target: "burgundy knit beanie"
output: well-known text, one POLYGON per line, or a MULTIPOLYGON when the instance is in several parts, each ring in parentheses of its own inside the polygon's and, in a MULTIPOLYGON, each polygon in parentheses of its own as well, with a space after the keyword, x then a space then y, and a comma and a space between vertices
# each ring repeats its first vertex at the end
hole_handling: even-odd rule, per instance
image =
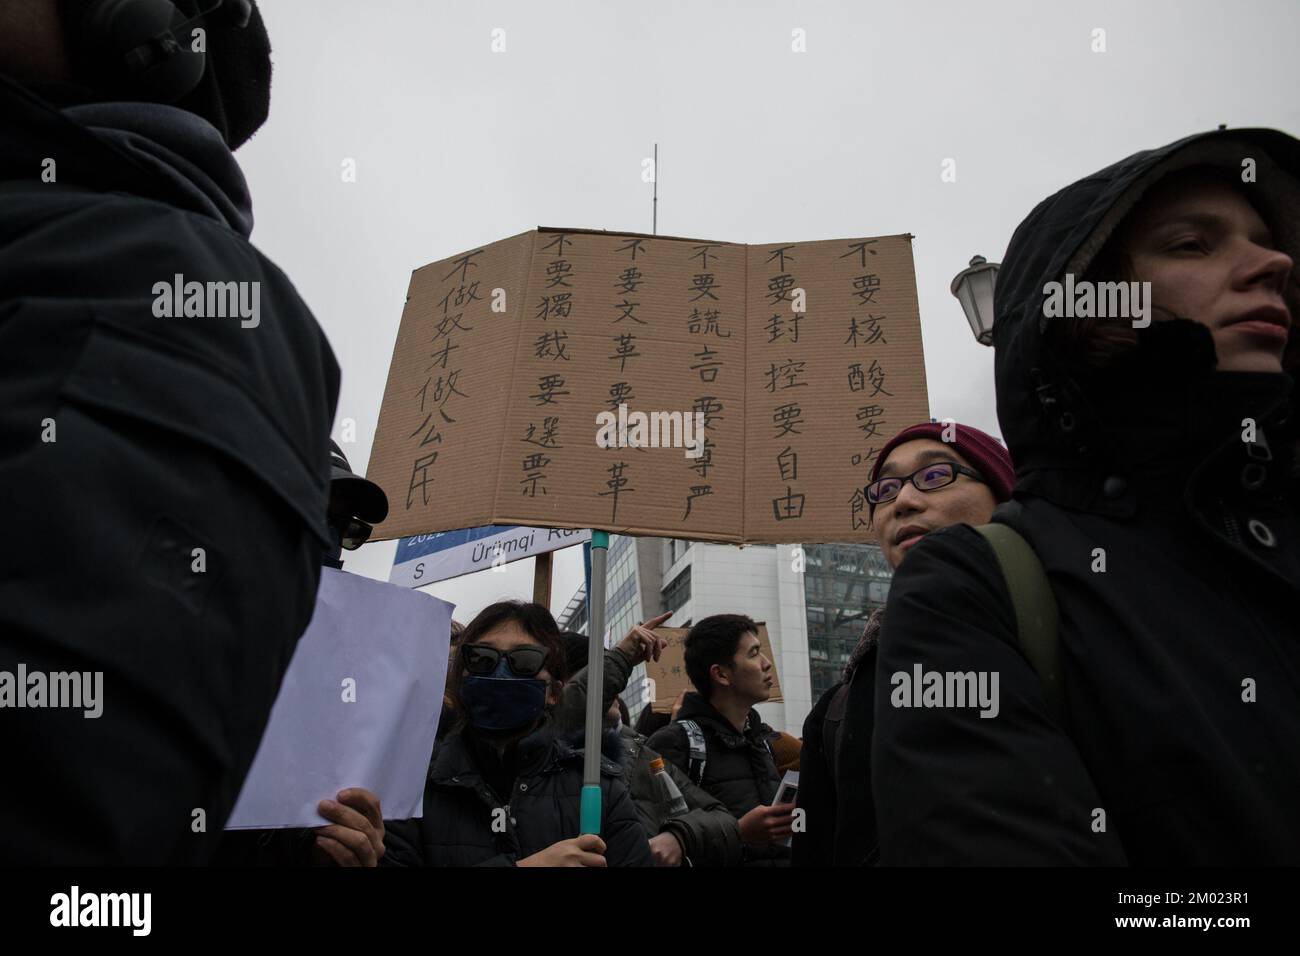
POLYGON ((1008 451, 997 439, 973 427, 955 423, 930 422, 911 426, 902 430, 886 443, 876 459, 871 474, 871 481, 875 481, 890 452, 900 444, 917 439, 930 439, 943 442, 945 433, 952 439, 943 443, 951 445, 985 480, 999 503, 1010 500, 1015 481, 1014 467, 1008 451))

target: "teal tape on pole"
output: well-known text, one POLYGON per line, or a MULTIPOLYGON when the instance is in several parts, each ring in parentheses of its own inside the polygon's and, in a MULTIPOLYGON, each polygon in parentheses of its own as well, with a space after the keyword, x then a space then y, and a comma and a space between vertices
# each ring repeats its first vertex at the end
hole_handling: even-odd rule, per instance
MULTIPOLYGON (((580 802, 580 829, 582 834, 600 834, 602 795, 600 785, 601 742, 604 716, 601 705, 603 698, 603 667, 589 668, 584 743, 584 782, 580 802)), ((605 617, 606 583, 606 559, 609 543, 609 533, 593 529, 591 542, 592 556, 591 584, 588 590, 589 626, 589 659, 600 660, 605 617)))
POLYGON ((599 836, 602 805, 602 795, 600 785, 584 786, 581 793, 580 812, 580 834, 595 834, 599 836))

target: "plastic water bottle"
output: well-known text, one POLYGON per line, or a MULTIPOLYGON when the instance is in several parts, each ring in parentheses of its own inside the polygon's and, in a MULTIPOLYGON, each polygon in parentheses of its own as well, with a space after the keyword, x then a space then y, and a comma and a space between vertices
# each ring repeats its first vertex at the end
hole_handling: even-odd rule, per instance
POLYGON ((689 809, 679 789, 667 771, 663 757, 655 757, 650 764, 652 781, 656 791, 658 804, 665 819, 686 814, 689 809))

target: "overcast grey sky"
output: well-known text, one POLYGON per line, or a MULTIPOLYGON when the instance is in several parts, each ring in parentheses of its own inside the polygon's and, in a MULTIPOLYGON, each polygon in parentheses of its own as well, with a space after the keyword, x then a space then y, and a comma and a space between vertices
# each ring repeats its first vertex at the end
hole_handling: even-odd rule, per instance
MULTIPOLYGON (((996 433, 991 350, 975 344, 948 283, 976 252, 998 262, 1018 221, 1051 192, 1130 153, 1221 124, 1300 130, 1297 0, 1074 2, 755 2, 441 2, 414 0, 261 0, 274 51, 275 74, 270 123, 237 155, 250 180, 258 222, 252 240, 288 274, 323 326, 344 370, 337 422, 356 420, 356 442, 344 446, 357 472, 365 469, 411 270, 422 264, 541 225, 650 231, 650 185, 641 180, 642 161, 659 142, 659 232, 752 244, 912 232, 931 411, 996 433), (506 52, 491 52, 493 30, 504 30, 506 52), (792 52, 793 30, 804 30, 807 52, 792 52), (346 158, 356 159, 356 183, 342 181, 346 158), (947 158, 956 160, 956 182, 940 180, 947 158), (1105 29, 1105 52, 1092 52, 1097 28, 1105 29)), ((531 560, 499 573, 482 573, 428 589, 458 604, 462 621, 498 597, 531 595, 531 560)), ((347 559, 347 569, 386 579, 395 545, 370 544, 347 559)), ((562 608, 581 579, 581 559, 573 548, 558 560, 553 606, 562 608)))

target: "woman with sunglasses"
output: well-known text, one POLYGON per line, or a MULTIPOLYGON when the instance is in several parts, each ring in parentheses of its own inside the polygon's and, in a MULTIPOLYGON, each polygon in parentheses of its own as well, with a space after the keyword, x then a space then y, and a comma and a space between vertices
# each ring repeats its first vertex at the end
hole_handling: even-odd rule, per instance
POLYGON ((479 865, 556 866, 653 866, 649 845, 621 775, 622 744, 616 734, 607 735, 601 764, 602 820, 601 835, 579 835, 580 797, 583 784, 582 734, 561 735, 552 718, 566 675, 564 645, 551 613, 538 604, 508 601, 486 607, 465 628, 451 666, 456 669, 450 688, 459 722, 434 749, 424 795, 423 818, 386 823, 384 865, 464 866, 479 865))
POLYGON ((1297 287, 1292 268, 1300 249, 1300 141, 1274 130, 1213 131, 1133 155, 1064 189, 1039 204, 1013 235, 997 278, 994 335, 998 417, 1018 471, 1014 500, 993 517, 1020 533, 1038 556, 1055 600, 1060 707, 1018 649, 1016 616, 994 553, 976 531, 958 526, 913 544, 893 581, 877 667, 872 767, 882 863, 907 864, 1295 865, 1300 862, 1300 625, 1300 481, 1296 453, 1297 287), (994 717, 967 706, 894 706, 891 678, 919 667, 932 674, 998 675, 1000 706, 994 717))

